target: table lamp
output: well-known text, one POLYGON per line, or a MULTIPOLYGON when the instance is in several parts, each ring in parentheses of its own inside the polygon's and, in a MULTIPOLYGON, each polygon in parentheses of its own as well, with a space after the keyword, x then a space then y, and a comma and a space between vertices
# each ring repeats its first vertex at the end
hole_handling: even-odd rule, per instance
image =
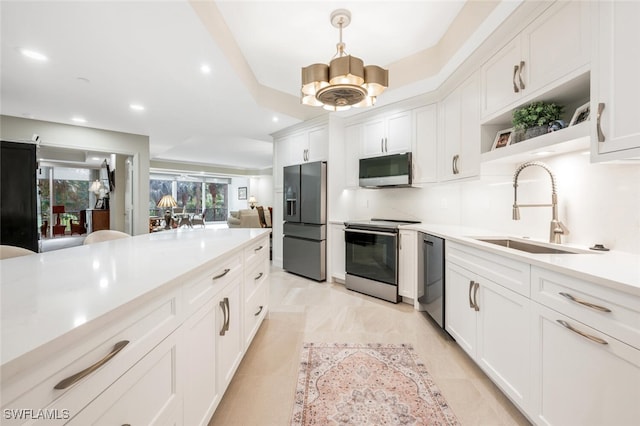
POLYGON ((164 195, 160 200, 156 206, 163 208, 167 208, 164 218, 165 220, 165 230, 171 229, 172 211, 168 208, 172 208, 177 206, 177 202, 172 195, 164 195))
POLYGON ((257 204, 257 200, 256 199, 252 194, 249 198, 248 202, 251 209, 254 209, 257 204))

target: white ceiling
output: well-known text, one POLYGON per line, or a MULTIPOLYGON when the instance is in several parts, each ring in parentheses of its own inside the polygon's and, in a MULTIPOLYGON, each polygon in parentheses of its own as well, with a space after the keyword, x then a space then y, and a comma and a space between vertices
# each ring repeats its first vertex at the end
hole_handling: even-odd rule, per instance
MULTIPOLYGON (((252 169, 269 168, 272 162, 271 133, 324 112, 320 109, 299 105, 300 68, 315 62, 328 62, 335 52, 339 32, 329 23, 329 15, 334 9, 347 8, 352 12, 352 23, 342 33, 348 52, 363 59, 365 63, 386 66, 437 44, 465 3, 461 0, 405 1, 191 1, 1 1, 1 114, 72 124, 71 117, 80 116, 87 120, 85 126, 150 136, 151 159, 158 159, 252 169), (40 62, 21 56, 20 48, 35 50, 47 56, 48 61, 40 62), (145 111, 133 111, 128 106, 133 103, 144 105, 145 111), (207 76, 199 70, 204 63, 213 70, 207 76)), ((394 86, 379 98, 382 104, 394 86)))

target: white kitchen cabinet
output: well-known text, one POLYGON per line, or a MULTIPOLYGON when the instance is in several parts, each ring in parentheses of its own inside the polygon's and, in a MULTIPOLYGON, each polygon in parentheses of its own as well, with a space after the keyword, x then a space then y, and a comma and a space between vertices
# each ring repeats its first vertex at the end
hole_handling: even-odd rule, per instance
POLYGON ((640 61, 638 61, 638 47, 640 43, 640 27, 637 20, 640 15, 640 3, 632 1, 600 1, 592 3, 593 13, 596 29, 594 37, 594 47, 591 80, 591 122, 592 160, 597 161, 615 160, 640 156, 640 123, 638 111, 638 101, 640 97, 640 85, 637 80, 640 73, 640 61))
POLYGON ((525 410, 531 405, 530 348, 530 300, 506 286, 515 279, 523 276, 522 271, 528 270, 528 265, 518 263, 502 280, 503 272, 511 270, 498 263, 492 265, 489 258, 479 251, 448 243, 445 265, 446 286, 445 293, 445 328, 456 341, 496 384, 516 403, 525 410), (487 276, 497 277, 500 283, 492 280, 487 276), (492 270, 496 271, 495 275, 486 272, 492 270))
POLYGON ((265 239, 246 249, 244 254, 245 258, 244 297, 244 347, 248 348, 268 310, 269 292, 268 272, 270 267, 269 256, 269 240, 265 239))
POLYGON ((229 284, 214 300, 216 307, 216 327, 215 331, 216 337, 216 349, 217 385, 222 394, 230 382, 241 360, 243 353, 243 344, 242 325, 243 317, 242 308, 244 304, 241 295, 242 281, 242 277, 238 277, 229 284))
POLYGON ((283 182, 283 167, 306 162, 310 162, 326 160, 328 156, 329 134, 327 124, 311 126, 306 129, 300 129, 290 134, 281 135, 274 139, 274 187, 276 190, 282 188, 283 182))
POLYGON ((417 231, 407 230, 400 230, 399 235, 398 266, 399 264, 398 275, 398 292, 399 296, 414 299, 416 298, 417 285, 418 259, 418 244, 417 231))
POLYGON ((413 110, 414 117, 415 129, 414 145, 412 150, 413 174, 413 184, 433 183, 437 181, 437 146, 438 142, 437 123, 437 104, 432 104, 413 110))
POLYGON ((439 133, 440 156, 439 181, 445 181, 473 177, 479 175, 480 163, 480 148, 481 144, 480 135, 479 96, 477 73, 470 77, 444 98, 439 104, 439 119, 441 123, 438 127, 439 133))
POLYGON ((532 343, 533 355, 532 371, 534 400, 533 422, 546 425, 578 425, 582 426, 619 425, 636 425, 640 416, 640 350, 631 347, 587 325, 537 303, 533 303, 535 312, 532 343))
POLYGON ((182 381, 184 377, 178 373, 178 358, 182 356, 179 341, 179 331, 175 331, 137 363, 124 375, 102 393, 67 424, 82 426, 91 424, 102 425, 120 425, 183 424, 181 419, 182 409, 182 381))
POLYGON ((346 127, 345 130, 345 188, 359 188, 359 168, 360 146, 363 136, 363 124, 354 124, 346 127))
POLYGON ((343 223, 331 223, 329 228, 331 237, 330 240, 330 248, 331 246, 330 254, 331 258, 330 269, 331 267, 330 275, 333 280, 338 280, 344 283, 346 274, 345 259, 345 234, 344 230, 345 228, 343 223))
POLYGON ((186 379, 184 386, 184 425, 202 425, 207 424, 220 400, 221 396, 217 383, 216 360, 216 316, 218 307, 211 299, 194 314, 183 324, 184 340, 184 371, 186 379))
POLYGON ((519 34, 487 61, 481 68, 482 91, 481 114, 484 119, 517 105, 587 71, 590 60, 590 19, 589 2, 574 1, 570 2, 557 2, 548 8, 519 34))
POLYGON ((411 150, 413 138, 413 123, 411 111, 406 111, 390 115, 381 115, 363 123, 361 146, 361 157, 370 157, 409 151, 411 150))

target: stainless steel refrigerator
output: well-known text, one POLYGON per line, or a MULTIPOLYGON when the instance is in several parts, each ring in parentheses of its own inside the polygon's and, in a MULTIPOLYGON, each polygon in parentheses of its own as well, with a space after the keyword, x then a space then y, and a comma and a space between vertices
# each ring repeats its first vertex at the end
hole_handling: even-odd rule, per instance
POLYGON ((323 282, 326 278, 326 176, 327 162, 314 162, 284 167, 284 180, 283 184, 284 194, 283 263, 284 269, 292 273, 323 282))

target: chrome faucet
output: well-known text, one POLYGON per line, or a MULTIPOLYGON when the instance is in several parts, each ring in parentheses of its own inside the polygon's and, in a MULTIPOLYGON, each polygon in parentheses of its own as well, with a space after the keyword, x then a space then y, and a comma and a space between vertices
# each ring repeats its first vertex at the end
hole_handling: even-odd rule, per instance
POLYGON ((554 175, 548 166, 544 163, 537 161, 531 161, 521 164, 515 171, 513 184, 514 188, 514 200, 512 216, 512 220, 520 220, 520 216, 519 207, 552 207, 552 219, 550 227, 550 237, 549 241, 552 243, 561 244, 561 235, 569 235, 569 231, 563 223, 558 220, 557 197, 555 178, 554 175), (551 178, 552 192, 552 204, 518 204, 517 199, 518 177, 521 171, 530 166, 538 166, 547 171, 551 178))

